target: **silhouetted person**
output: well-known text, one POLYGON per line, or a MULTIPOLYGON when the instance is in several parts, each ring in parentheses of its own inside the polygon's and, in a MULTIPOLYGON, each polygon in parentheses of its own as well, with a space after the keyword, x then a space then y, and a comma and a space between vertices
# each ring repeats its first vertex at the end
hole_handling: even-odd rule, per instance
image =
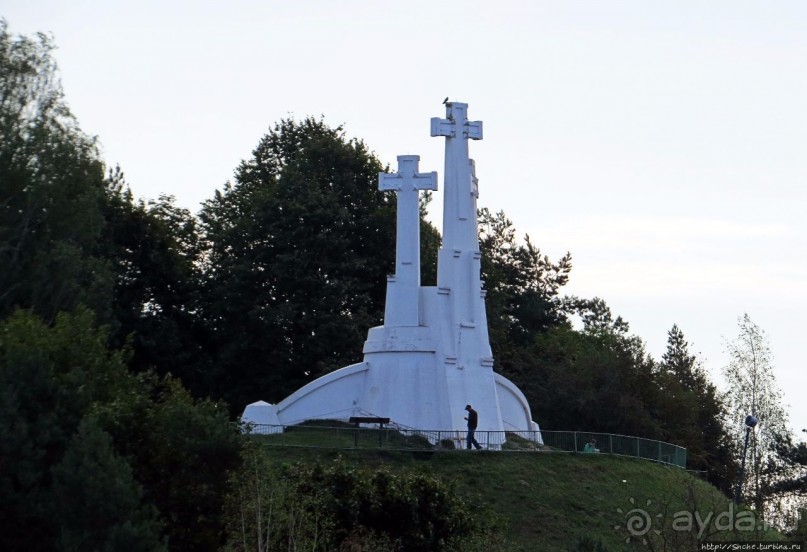
POLYGON ((467 436, 467 449, 470 450, 474 446, 478 451, 481 447, 474 436, 478 423, 478 414, 469 403, 464 409, 468 412, 468 416, 464 418, 467 422, 468 431, 467 436))

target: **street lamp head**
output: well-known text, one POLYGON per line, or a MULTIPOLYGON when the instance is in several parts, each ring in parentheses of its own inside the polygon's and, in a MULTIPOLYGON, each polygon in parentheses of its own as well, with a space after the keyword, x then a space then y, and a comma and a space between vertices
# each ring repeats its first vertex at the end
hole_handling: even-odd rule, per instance
POLYGON ((752 415, 748 415, 745 419, 745 425, 749 428, 754 428, 758 423, 758 418, 752 415))

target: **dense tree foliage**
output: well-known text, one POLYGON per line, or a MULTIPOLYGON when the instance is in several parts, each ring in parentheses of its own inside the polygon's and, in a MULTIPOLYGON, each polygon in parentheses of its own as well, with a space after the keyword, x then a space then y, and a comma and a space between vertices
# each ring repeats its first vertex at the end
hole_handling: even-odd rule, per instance
MULTIPOLYGON (((257 399, 280 400, 296 388, 322 374, 361 359, 361 349, 368 328, 382 323, 386 275, 394 269, 395 198, 377 190, 378 173, 384 169, 361 141, 347 139, 341 127, 331 128, 322 121, 309 118, 302 121, 283 120, 263 137, 250 158, 239 165, 234 184, 229 184, 205 204, 200 216, 209 249, 206 267, 208 304, 205 311, 216 343, 216 383, 236 409, 257 399)), ((425 231, 424 238, 434 241, 433 234, 425 231)))
POLYGON ((47 548, 60 539, 69 539, 68 549, 159 549, 164 537, 176 549, 214 549, 224 538, 219 518, 227 471, 238 466, 239 440, 224 407, 205 401, 194 401, 177 381, 132 374, 127 368, 128 355, 107 348, 107 333, 94 327, 92 314, 85 310, 75 315, 60 314, 51 327, 29 312, 18 311, 0 325, 0 429, 2 433, 0 483, 4 497, 2 542, 47 548), (88 516, 80 524, 76 520, 80 515, 88 516))
POLYGON ((795 443, 792 437, 788 436, 777 443, 777 448, 779 455, 790 468, 790 477, 781 479, 774 484, 774 492, 781 493, 800 498, 807 498, 807 442, 803 441, 799 443, 795 443))
POLYGON ((661 438, 661 421, 656 414, 655 407, 658 389, 654 380, 652 363, 646 356, 642 342, 614 330, 587 327, 580 331, 561 327, 536 336, 531 350, 533 362, 532 376, 524 383, 536 417, 542 421, 543 427, 570 430, 588 430, 661 438))
POLYGON ((32 314, 18 311, 0 324, 0 483, 2 489, 0 547, 6 550, 53 549, 58 542, 67 550, 94 549, 113 550, 123 548, 147 551, 161 548, 160 531, 156 510, 142 501, 143 487, 134 479, 130 465, 112 448, 111 436, 101 430, 90 414, 99 403, 109 403, 129 393, 132 381, 125 367, 125 358, 120 353, 107 351, 104 334, 93 328, 92 315, 86 311, 74 316, 59 314, 50 328, 32 314))
POLYGON ((53 46, 47 37, 40 35, 35 39, 10 37, 5 21, 0 24, 0 234, 0 315, 8 315, 15 307, 29 309, 51 322, 59 311, 71 311, 80 304, 90 308, 100 320, 115 327, 118 345, 134 333, 135 364, 143 369, 156 367, 165 372, 179 370, 180 375, 200 364, 198 325, 192 313, 198 281, 195 264, 200 253, 194 219, 188 212, 175 207, 169 197, 153 202, 135 204, 118 170, 105 177, 94 140, 83 133, 65 103, 51 54, 53 46))
POLYGON ((777 513, 780 518, 780 526, 789 528, 802 543, 807 544, 807 497, 807 442, 803 441, 797 443, 791 434, 779 439, 776 445, 777 461, 775 465, 778 469, 772 472, 775 477, 771 487, 772 495, 777 498, 775 504, 779 507, 777 513))
POLYGON ((39 35, 34 39, 10 36, 5 21, 0 21, 0 180, 0 315, 8 315, 15 306, 29 308, 47 320, 53 320, 58 312, 85 304, 107 321, 112 280, 108 265, 95 255, 95 247, 103 225, 100 209, 104 195, 103 166, 98 159, 94 140, 84 135, 64 102, 51 55, 52 45, 47 37, 39 35))
POLYGON ((224 532, 221 517, 224 496, 226 492, 228 471, 238 468, 241 441, 224 405, 206 400, 194 400, 177 380, 146 375, 137 378, 137 385, 124 397, 119 396, 115 402, 98 405, 94 414, 100 426, 113 437, 118 451, 130 462, 135 477, 144 487, 146 500, 164 516, 168 544, 174 550, 216 550, 223 544, 224 532))
POLYGON ((187 210, 176 207, 173 196, 161 196, 156 200, 135 202, 121 172, 115 169, 108 176, 102 213, 105 223, 102 231, 98 249, 108 263, 113 276, 112 311, 115 327, 114 344, 121 345, 130 339, 134 354, 131 365, 136 371, 154 370, 161 374, 174 374, 199 397, 213 395, 213 384, 209 377, 211 365, 208 347, 208 333, 200 310, 203 291, 200 265, 203 251, 196 220, 187 210))
POLYGON ((197 236, 192 217, 165 197, 149 204, 133 202, 118 171, 106 178, 92 138, 84 135, 63 101, 48 38, 11 37, 4 21, 0 21, 0 291, 0 490, 3 496, 0 533, 0 549, 131 550, 190 549, 217 549, 223 539, 220 513, 226 472, 237 465, 240 443, 223 406, 193 399, 175 380, 148 375, 150 367, 165 372, 178 369, 191 382, 204 339, 194 339, 196 288, 197 236), (108 325, 108 329, 96 327, 96 320, 108 325))

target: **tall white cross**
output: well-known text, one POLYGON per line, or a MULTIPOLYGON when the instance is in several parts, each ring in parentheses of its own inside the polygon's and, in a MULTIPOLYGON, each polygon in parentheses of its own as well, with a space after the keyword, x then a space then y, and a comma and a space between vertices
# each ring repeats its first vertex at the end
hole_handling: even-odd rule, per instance
POLYGON ((443 240, 443 247, 454 250, 478 250, 475 198, 471 171, 469 165, 468 139, 479 140, 483 139, 483 126, 481 121, 468 121, 467 116, 467 103, 449 102, 446 106, 446 119, 431 118, 431 136, 446 136, 445 152, 443 240))
POLYGON ((397 156, 398 168, 397 173, 379 173, 379 190, 397 192, 396 264, 394 277, 390 278, 388 282, 384 325, 389 327, 400 326, 419 326, 420 252, 420 227, 419 190, 437 190, 437 172, 418 173, 419 156, 413 155, 397 156))

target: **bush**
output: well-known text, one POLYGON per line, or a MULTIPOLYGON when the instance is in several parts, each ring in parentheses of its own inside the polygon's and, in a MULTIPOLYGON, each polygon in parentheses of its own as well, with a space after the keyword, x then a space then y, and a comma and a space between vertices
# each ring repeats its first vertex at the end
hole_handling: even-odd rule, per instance
POLYGON ((486 510, 478 511, 455 493, 453 486, 431 474, 419 472, 393 472, 387 468, 359 468, 339 459, 330 464, 315 463, 273 466, 258 447, 251 447, 245 453, 244 468, 232 478, 233 492, 228 499, 225 512, 229 550, 287 550, 290 546, 312 550, 389 550, 393 551, 416 550, 444 551, 468 549, 465 544, 483 548, 481 544, 497 538, 497 524, 486 510))

